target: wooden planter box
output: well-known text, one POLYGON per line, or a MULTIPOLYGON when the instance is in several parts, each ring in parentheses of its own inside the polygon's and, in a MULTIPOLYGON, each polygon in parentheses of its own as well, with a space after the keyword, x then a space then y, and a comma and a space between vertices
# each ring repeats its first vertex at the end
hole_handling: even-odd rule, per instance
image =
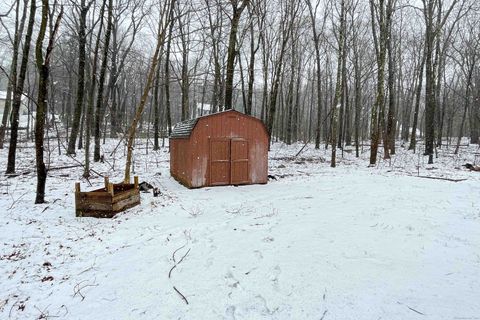
POLYGON ((140 204, 140 197, 138 181, 138 177, 134 176, 134 184, 122 184, 124 183, 114 184, 110 183, 108 177, 105 177, 105 187, 103 188, 87 192, 80 192, 80 183, 75 183, 75 201, 76 217, 83 217, 111 218, 117 213, 140 204))

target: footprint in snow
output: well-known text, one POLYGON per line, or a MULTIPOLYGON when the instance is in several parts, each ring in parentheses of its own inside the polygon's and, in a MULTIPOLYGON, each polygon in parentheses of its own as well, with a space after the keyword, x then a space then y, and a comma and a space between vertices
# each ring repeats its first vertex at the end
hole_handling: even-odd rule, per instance
POLYGON ((279 291, 280 290, 279 285, 279 277, 281 273, 281 269, 279 265, 277 265, 271 270, 270 275, 270 281, 272 281, 272 284, 275 290, 279 291))
POLYGON ((239 282, 234 276, 231 271, 229 271, 225 274, 224 279, 225 277, 225 281, 228 287, 232 288, 236 288, 239 286, 239 282))
POLYGON ((255 250, 254 253, 257 259, 263 259, 263 255, 262 255, 261 251, 257 250, 255 250))
POLYGON ((264 242, 265 242, 270 243, 268 242, 273 242, 274 240, 274 238, 269 236, 266 237, 262 239, 264 242))
POLYGON ((212 266, 213 264, 213 257, 212 259, 211 257, 207 259, 205 263, 205 266, 208 268, 212 266))
POLYGON ((232 305, 230 306, 228 306, 226 310, 226 318, 229 319, 235 319, 235 315, 236 307, 232 305))

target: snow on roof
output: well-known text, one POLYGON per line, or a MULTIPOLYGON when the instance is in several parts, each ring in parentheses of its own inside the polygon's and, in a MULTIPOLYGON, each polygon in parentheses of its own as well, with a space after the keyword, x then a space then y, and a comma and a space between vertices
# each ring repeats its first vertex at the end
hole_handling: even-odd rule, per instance
POLYGON ((197 117, 198 118, 183 121, 176 124, 173 129, 170 138, 188 138, 193 130, 199 119, 218 115, 224 113, 232 112, 236 112, 242 114, 242 113, 237 111, 233 109, 229 109, 227 110, 221 111, 216 113, 208 114, 197 117))
POLYGON ((188 138, 190 135, 198 120, 198 118, 195 119, 187 120, 176 124, 174 128, 170 137, 173 138, 188 138))

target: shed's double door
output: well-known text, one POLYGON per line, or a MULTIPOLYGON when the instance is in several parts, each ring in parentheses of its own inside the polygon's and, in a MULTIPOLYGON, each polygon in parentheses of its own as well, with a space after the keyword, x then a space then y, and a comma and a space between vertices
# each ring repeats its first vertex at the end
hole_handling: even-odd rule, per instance
POLYGON ((248 162, 248 141, 240 138, 234 138, 230 139, 210 139, 210 185, 236 185, 249 183, 248 162))

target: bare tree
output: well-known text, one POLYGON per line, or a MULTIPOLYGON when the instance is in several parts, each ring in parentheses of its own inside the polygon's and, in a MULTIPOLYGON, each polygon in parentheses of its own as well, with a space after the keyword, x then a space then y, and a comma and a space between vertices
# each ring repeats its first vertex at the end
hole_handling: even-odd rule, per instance
POLYGON ((343 86, 342 75, 344 67, 345 48, 346 26, 346 0, 342 0, 340 4, 338 38, 337 68, 335 90, 331 114, 332 112, 331 137, 331 142, 332 148, 330 166, 335 168, 336 166, 337 128, 338 124, 338 114, 340 107, 339 103, 342 95, 343 95, 343 86))
POLYGON ((435 94, 436 92, 436 75, 438 71, 438 61, 435 56, 435 52, 436 44, 439 40, 439 36, 448 18, 457 4, 461 2, 461 7, 455 21, 458 21, 462 15, 463 7, 466 1, 464 0, 453 0, 444 13, 443 0, 422 0, 423 6, 423 11, 425 23, 425 53, 426 57, 425 64, 425 149, 425 155, 429 155, 428 163, 433 164, 435 132, 435 116, 437 103, 435 94))
POLYGON ((30 8, 29 19, 25 36, 20 69, 14 93, 12 108, 10 141, 6 172, 7 174, 15 172, 16 153, 18 138, 19 114, 20 106, 22 102, 22 98, 26 76, 31 41, 35 19, 36 5, 35 0, 30 1, 30 8))
POLYGON ((232 8, 232 14, 227 55, 226 81, 225 82, 225 109, 232 109, 233 93, 233 86, 234 68, 235 58, 237 55, 236 50, 237 36, 240 19, 242 13, 248 4, 250 0, 229 0, 232 8))
POLYGON ((94 120, 94 98, 96 89, 97 81, 97 70, 98 56, 100 48, 101 35, 103 30, 104 21, 103 17, 105 12, 106 0, 103 0, 101 6, 99 17, 100 22, 99 27, 97 38, 95 44, 93 59, 91 70, 91 79, 89 89, 85 119, 85 159, 84 172, 83 176, 87 179, 90 175, 90 144, 93 120, 94 120))
POLYGON ((461 49, 454 46, 454 50, 458 53, 459 59, 454 58, 459 65, 464 79, 465 92, 463 98, 463 103, 464 107, 457 138, 457 141, 454 154, 458 154, 461 141, 463 136, 467 113, 471 108, 474 86, 474 73, 476 66, 478 69, 478 64, 480 51, 479 21, 474 21, 472 22, 467 22, 466 30, 461 30, 459 35, 461 39, 460 45, 461 49))
POLYGON ((58 31, 63 14, 63 5, 61 8, 54 25, 50 31, 49 40, 44 57, 43 48, 43 43, 47 29, 47 22, 52 19, 56 7, 56 3, 53 4, 53 12, 49 13, 50 8, 48 0, 42 0, 42 8, 40 28, 36 44, 35 57, 39 76, 37 102, 37 110, 35 122, 35 139, 36 159, 37 181, 36 197, 35 202, 37 204, 45 202, 45 189, 47 174, 47 170, 44 161, 44 136, 45 132, 44 128, 48 101, 48 88, 50 63, 56 35, 58 31))
POLYGON ((8 118, 10 116, 10 112, 12 101, 12 94, 15 90, 17 83, 17 78, 18 60, 20 44, 21 39, 23 34, 24 26, 27 14, 28 0, 23 0, 23 8, 24 9, 20 10, 21 4, 20 0, 16 0, 12 5, 12 9, 16 3, 15 18, 15 29, 13 42, 12 46, 13 46, 12 60, 10 70, 7 88, 6 100, 2 117, 2 122, 0 126, 0 149, 3 149, 5 137, 8 118))
POLYGON ((288 2, 282 5, 282 16, 279 27, 280 37, 280 47, 278 48, 278 52, 275 63, 272 80, 272 87, 270 93, 269 106, 267 124, 267 130, 271 140, 273 131, 273 127, 276 111, 278 93, 283 70, 284 58, 285 54, 293 29, 295 20, 298 16, 301 7, 300 2, 289 0, 288 2))
POLYGON ((150 89, 156 72, 160 50, 165 40, 165 34, 170 24, 173 23, 171 17, 173 12, 176 0, 169 0, 163 4, 162 11, 158 26, 157 41, 145 85, 140 101, 136 108, 134 117, 128 131, 127 146, 127 154, 124 178, 124 183, 130 183, 130 172, 132 159, 133 145, 138 123, 145 107, 150 89))
MULTIPOLYGON (((319 150, 321 136, 322 108, 322 82, 321 73, 322 67, 321 63, 320 42, 320 37, 322 33, 325 26, 326 18, 324 16, 320 30, 317 30, 317 26, 316 19, 319 6, 322 2, 317 1, 314 10, 312 5, 311 0, 306 0, 312 27, 312 31, 313 41, 315 49, 316 73, 316 81, 317 87, 316 91, 317 95, 317 117, 315 141, 315 148, 319 150)), ((325 14, 327 12, 325 9, 325 14)))
MULTIPOLYGON (((377 64, 377 84, 375 101, 371 111, 371 142, 370 165, 376 164, 378 147, 382 130, 385 128, 384 123, 384 112, 385 90, 384 86, 388 39, 388 28, 390 21, 394 0, 370 0, 371 21, 377 64)), ((388 147, 384 143, 385 153, 385 158, 389 157, 388 147)), ((384 131, 384 136, 386 135, 384 131)))
POLYGON ((95 142, 94 155, 94 161, 96 162, 100 161, 100 128, 101 122, 103 118, 105 107, 104 96, 103 92, 104 90, 105 80, 107 68, 109 47, 110 47, 110 42, 113 25, 112 19, 113 11, 113 1, 109 0, 108 4, 107 19, 107 26, 105 36, 105 40, 104 44, 103 53, 102 64, 100 70, 99 87, 97 95, 97 99, 95 113, 95 119, 94 138, 95 142))
POLYGON ((68 144, 67 154, 75 155, 75 144, 79 133, 81 116, 84 102, 85 88, 85 70, 86 48, 87 37, 86 34, 86 23, 87 15, 91 5, 93 4, 93 0, 86 3, 86 0, 80 0, 80 6, 76 7, 79 17, 77 34, 78 40, 78 68, 76 102, 72 123, 71 131, 68 144))

